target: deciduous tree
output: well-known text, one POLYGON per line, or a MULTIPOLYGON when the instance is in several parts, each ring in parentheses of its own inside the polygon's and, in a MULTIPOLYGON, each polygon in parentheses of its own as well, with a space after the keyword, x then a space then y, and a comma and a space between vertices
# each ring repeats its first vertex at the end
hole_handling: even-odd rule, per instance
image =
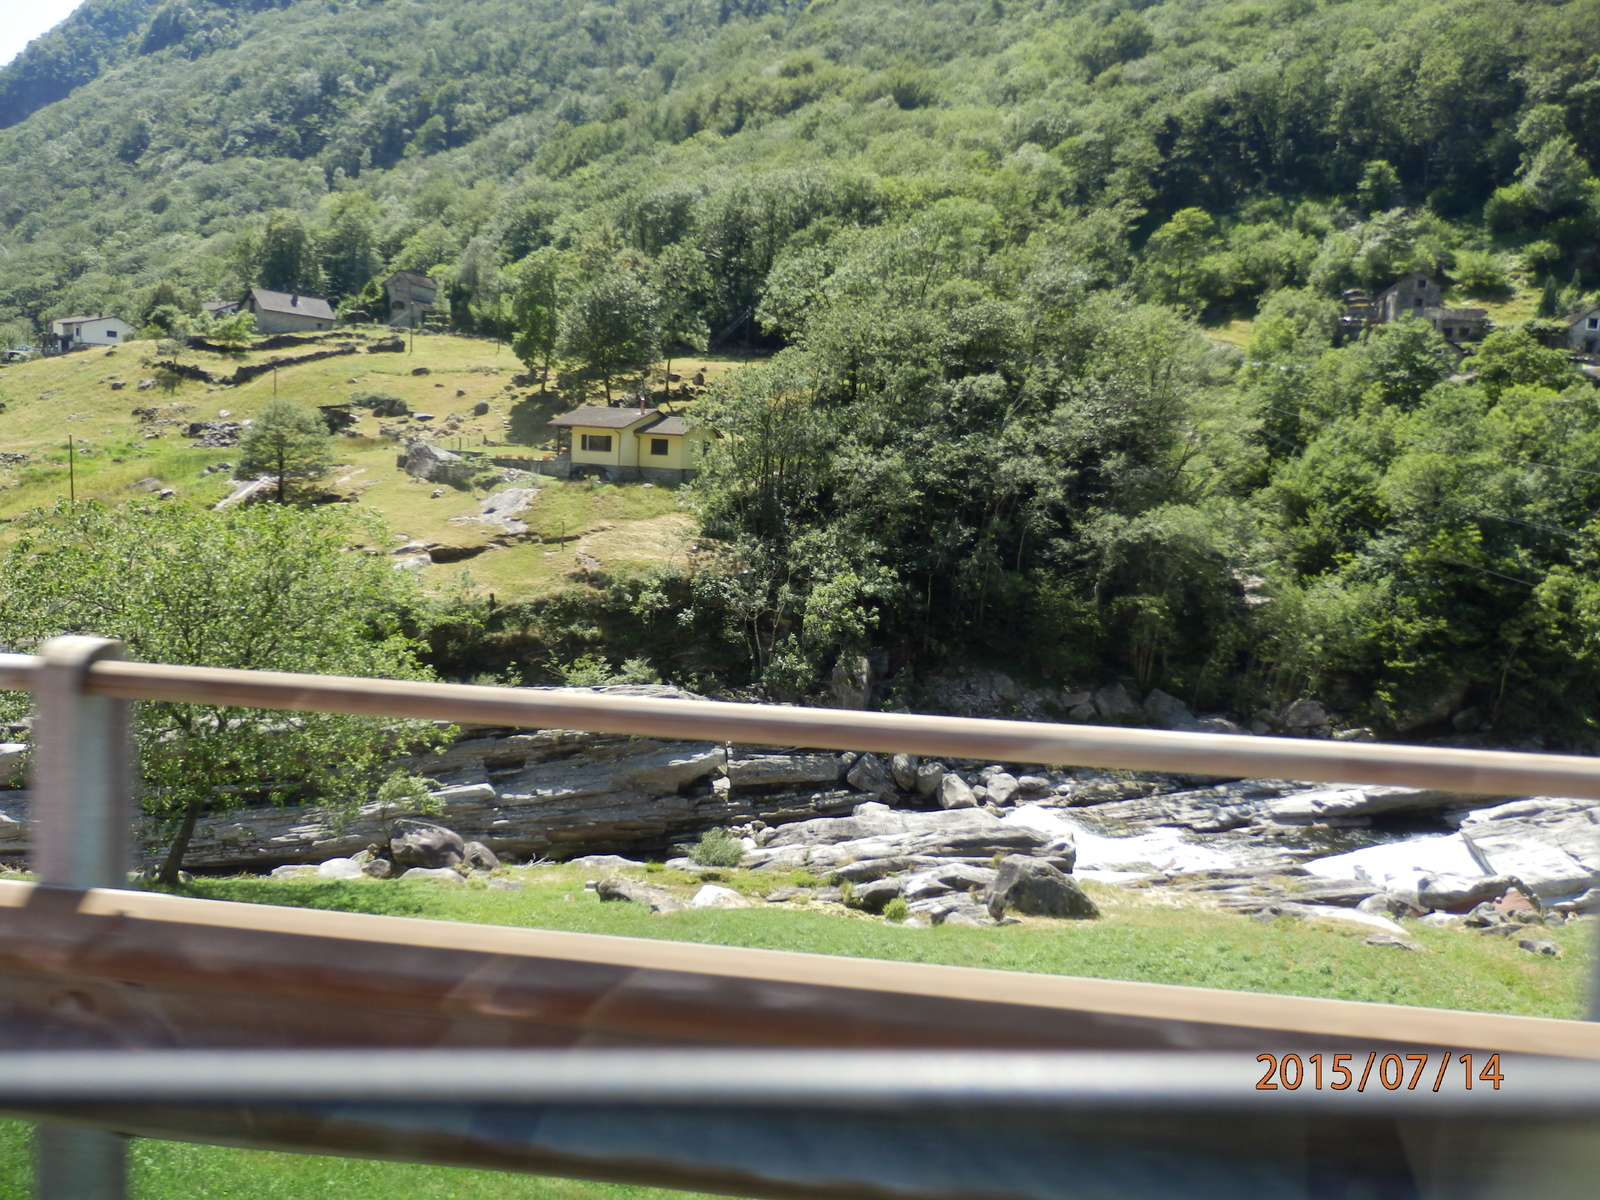
POLYGON ((240 455, 236 473, 241 479, 253 475, 269 475, 275 480, 277 502, 284 504, 327 474, 335 460, 333 440, 323 419, 315 412, 290 400, 275 400, 262 409, 240 441, 240 455))
MULTIPOLYGON (((420 606, 415 583, 380 556, 351 551, 352 543, 384 543, 385 532, 341 506, 307 511, 270 505, 217 514, 179 504, 112 509, 81 503, 28 515, 0 565, 0 624, 10 645, 29 649, 53 634, 88 633, 121 639, 134 659, 205 666, 410 679, 431 677, 416 657, 424 645, 399 629, 401 615, 420 606)), ((366 799, 398 743, 435 736, 421 724, 323 713, 281 714, 216 705, 141 702, 134 710, 144 811, 162 823, 169 840, 161 877, 175 884, 199 816, 249 804, 306 802, 353 804, 366 799)), ((13 693, 0 693, 8 716, 21 716, 24 702, 13 693)))

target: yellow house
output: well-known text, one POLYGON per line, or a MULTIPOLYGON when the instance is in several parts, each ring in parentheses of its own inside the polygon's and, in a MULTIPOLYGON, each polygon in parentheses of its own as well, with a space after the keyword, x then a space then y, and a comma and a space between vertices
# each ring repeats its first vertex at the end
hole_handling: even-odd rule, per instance
POLYGON ((679 473, 679 480, 690 478, 698 471, 701 458, 714 435, 704 428, 690 427, 680 415, 669 415, 656 423, 640 427, 633 435, 639 443, 638 463, 645 478, 653 478, 652 471, 670 471, 679 473))
POLYGON ((666 416, 653 409, 619 408, 590 405, 555 418, 548 423, 562 432, 573 474, 598 473, 615 480, 644 478, 659 482, 678 483, 693 477, 711 434, 702 429, 691 429, 680 416, 666 416))

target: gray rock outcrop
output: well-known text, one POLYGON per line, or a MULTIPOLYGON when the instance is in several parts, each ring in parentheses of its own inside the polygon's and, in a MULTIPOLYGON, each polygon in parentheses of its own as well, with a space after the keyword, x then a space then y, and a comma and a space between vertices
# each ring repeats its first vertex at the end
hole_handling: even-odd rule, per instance
POLYGON ((463 840, 455 831, 441 825, 410 819, 401 819, 395 823, 395 831, 389 842, 391 857, 399 865, 433 869, 446 868, 455 869, 462 865, 466 858, 463 840))
POLYGON ((599 898, 604 901, 625 901, 640 904, 653 913, 665 913, 679 911, 684 908, 684 903, 669 893, 622 877, 609 877, 600 881, 596 889, 599 898))
POLYGON ((1049 863, 1020 857, 1008 857, 1002 863, 985 899, 989 917, 998 921, 1009 909, 1027 915, 1074 919, 1098 918, 1100 910, 1071 877, 1049 863))

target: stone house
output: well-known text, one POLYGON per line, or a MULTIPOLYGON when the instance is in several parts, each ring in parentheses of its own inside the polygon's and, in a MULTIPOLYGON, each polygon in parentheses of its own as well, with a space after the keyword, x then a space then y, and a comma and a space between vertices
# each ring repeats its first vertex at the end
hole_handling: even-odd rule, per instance
POLYGON ((1587 356, 1600 355, 1600 306, 1572 314, 1562 319, 1567 327, 1561 346, 1572 353, 1587 356))
POLYGON ((1426 308, 1439 308, 1442 304, 1442 288, 1437 278, 1420 273, 1414 273, 1401 279, 1379 294, 1375 301, 1378 323, 1390 323, 1410 314, 1422 319, 1426 308))
POLYGON ((258 332, 268 335, 286 333, 313 332, 331 329, 334 323, 334 314, 327 301, 323 299, 253 287, 248 289, 240 301, 238 310, 254 314, 258 332))
POLYGON ((415 328, 421 326, 428 315, 436 311, 437 281, 430 277, 407 271, 398 271, 384 282, 383 286, 387 299, 387 323, 394 327, 415 328))
POLYGON ((1341 331, 1348 336, 1353 336, 1374 325, 1390 323, 1408 317, 1429 321, 1459 353, 1469 343, 1481 341, 1490 328, 1486 309, 1445 307, 1442 303, 1442 286, 1438 278, 1422 273, 1414 273, 1401 279, 1374 298, 1359 290, 1352 289, 1343 293, 1344 312, 1340 320, 1341 331))
POLYGON ((1460 348, 1466 343, 1481 341, 1488 330, 1488 311, 1481 308, 1451 308, 1435 306, 1424 308, 1420 314, 1423 319, 1429 321, 1451 345, 1460 348))
POLYGON ((555 418, 548 423, 557 429, 561 455, 569 458, 571 474, 595 474, 612 481, 640 479, 664 483, 682 483, 697 475, 699 460, 714 435, 703 429, 689 427, 681 416, 662 414, 652 408, 619 408, 590 405, 555 418))
POLYGON ((134 327, 120 317, 101 315, 97 316, 71 316, 52 322, 51 333, 47 341, 47 351, 55 353, 63 353, 92 346, 116 346, 129 339, 135 332, 134 327))

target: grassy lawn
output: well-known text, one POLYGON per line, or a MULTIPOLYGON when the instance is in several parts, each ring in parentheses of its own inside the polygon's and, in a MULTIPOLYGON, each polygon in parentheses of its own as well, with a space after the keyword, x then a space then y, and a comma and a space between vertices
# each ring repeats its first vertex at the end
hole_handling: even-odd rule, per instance
MULTIPOLYGON (((1595 926, 1590 921, 1536 933, 1565 947, 1562 960, 1531 955, 1506 940, 1405 922, 1409 936, 1427 948, 1426 954, 1364 944, 1367 929, 1343 923, 1308 924, 1284 917, 1265 924, 1250 918, 1203 907, 1177 907, 1151 894, 1085 882, 1105 916, 1097 922, 1030 919, 1005 927, 908 929, 859 914, 783 905, 651 915, 633 904, 600 901, 582 885, 598 873, 569 867, 508 869, 504 874, 526 882, 521 892, 386 881, 267 880, 254 877, 195 881, 187 893, 229 900, 793 951, 1563 1018, 1580 1017, 1595 926)), ((757 896, 791 879, 729 869, 718 882, 757 896)), ((686 896, 699 884, 684 874, 657 868, 629 873, 686 896)))
MULTIPOLYGON (((137 1139, 131 1146, 132 1200, 322 1200, 335 1194, 343 1200, 693 1200, 693 1193, 484 1171, 307 1155, 300 1155, 137 1139)), ((0 1121, 0 1200, 27 1200, 31 1195, 31 1127, 23 1122, 0 1121)))
MULTIPOLYGON (((237 459, 236 449, 199 449, 180 435, 188 421, 249 419, 277 394, 310 406, 345 402, 352 393, 377 391, 401 396, 413 411, 461 419, 457 433, 439 439, 450 448, 488 450, 487 441, 511 456, 538 455, 552 434, 546 422, 567 406, 556 394, 509 388, 521 366, 500 343, 466 337, 418 335, 414 350, 398 354, 362 354, 288 367, 235 388, 212 389, 200 382, 183 382, 170 393, 158 387, 138 392, 138 382, 154 377, 155 342, 140 342, 0 368, 0 451, 27 453, 26 465, 0 464, 0 541, 9 536, 5 522, 32 508, 52 505, 69 494, 67 438, 73 438, 74 494, 110 504, 150 500, 156 488, 173 488, 182 501, 211 506, 228 493, 228 471, 205 473, 207 467, 237 459), (155 408, 166 421, 153 439, 135 409, 155 408), (480 401, 489 407, 484 416, 471 415, 480 401)), ((393 423, 357 409, 362 418, 339 440, 340 464, 328 479, 334 490, 353 497, 384 520, 400 542, 419 540, 470 550, 487 547, 471 559, 423 567, 424 585, 441 591, 455 588, 465 566, 472 581, 506 601, 548 594, 581 576, 578 554, 599 562, 602 573, 625 574, 684 557, 697 525, 671 488, 638 484, 594 485, 539 478, 539 494, 524 517, 534 537, 500 546, 500 531, 472 521, 484 493, 442 489, 410 478, 396 467, 396 440, 380 436, 380 426, 393 423)), ((237 366, 313 350, 309 348, 231 355, 184 351, 179 359, 223 375, 237 366)), ((687 375, 703 368, 711 380, 742 365, 739 359, 708 357, 678 364, 687 375)))
MULTIPOLYGON (((908 929, 860 914, 784 905, 650 915, 633 904, 601 902, 583 883, 599 873, 571 867, 507 868, 501 875, 525 882, 521 891, 390 881, 277 881, 253 877, 196 880, 184 894, 239 901, 750 947, 1565 1018, 1580 1017, 1595 931, 1592 921, 1537 932, 1565 949, 1563 959, 1531 956, 1506 940, 1406 923, 1408 934, 1427 949, 1419 953, 1364 944, 1365 931, 1337 923, 1309 924, 1282 918, 1268 923, 1203 907, 1178 907, 1158 895, 1085 883, 1105 915, 1096 922, 1029 920, 1005 927, 908 929)), ((253 1200, 314 1200, 332 1189, 350 1200, 396 1196, 433 1200, 496 1200, 510 1196, 559 1200, 664 1200, 684 1193, 462 1170, 141 1141, 134 1144, 134 1200, 249 1197, 253 1200)), ((27 1127, 0 1121, 0 1200, 20 1200, 28 1194, 27 1127)), ((756 898, 779 885, 810 881, 729 869, 717 881, 756 898)), ((656 867, 628 872, 687 897, 700 883, 688 875, 656 867)))

